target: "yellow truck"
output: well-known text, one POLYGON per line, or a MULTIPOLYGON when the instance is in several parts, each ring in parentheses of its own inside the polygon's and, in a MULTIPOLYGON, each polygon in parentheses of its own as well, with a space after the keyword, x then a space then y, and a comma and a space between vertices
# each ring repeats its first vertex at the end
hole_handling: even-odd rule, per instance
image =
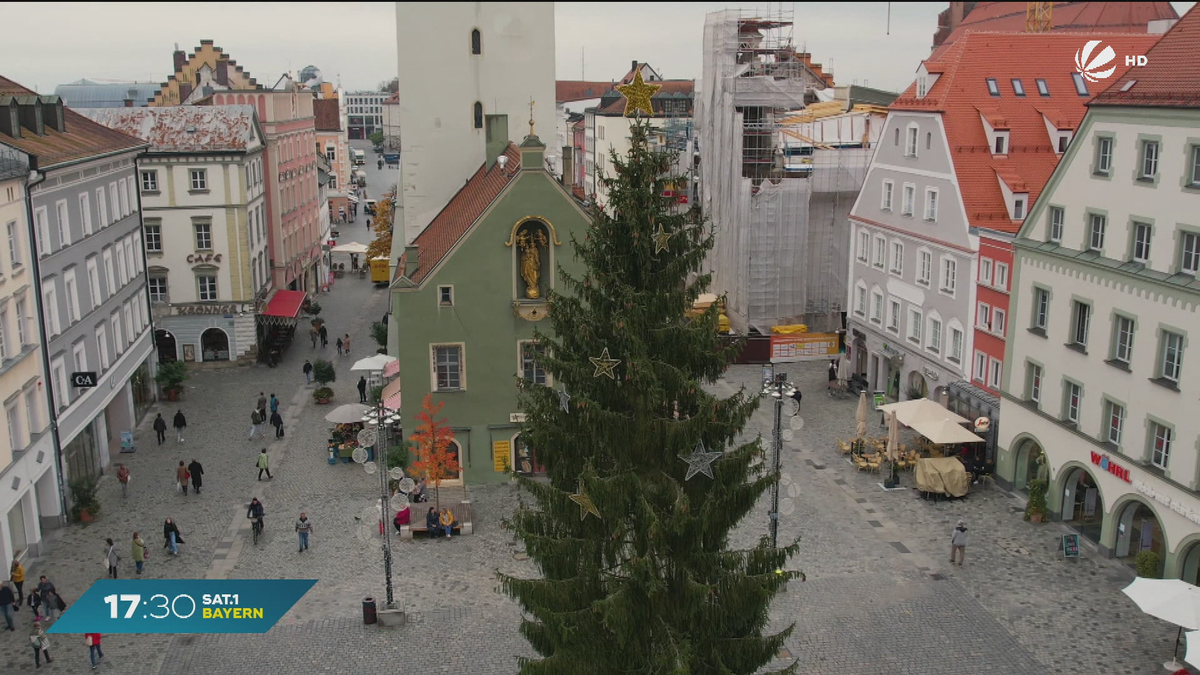
POLYGON ((390 276, 389 272, 390 262, 388 258, 384 257, 369 259, 370 277, 372 282, 378 284, 386 284, 390 282, 390 276))

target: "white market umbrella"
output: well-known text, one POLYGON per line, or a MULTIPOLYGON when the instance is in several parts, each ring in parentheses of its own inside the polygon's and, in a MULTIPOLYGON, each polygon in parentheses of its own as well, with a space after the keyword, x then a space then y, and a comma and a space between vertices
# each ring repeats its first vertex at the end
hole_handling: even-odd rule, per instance
MULTIPOLYGON (((1191 584, 1179 579, 1154 579, 1139 577, 1121 591, 1132 599, 1143 612, 1178 626, 1181 633, 1184 628, 1194 631, 1200 629, 1200 587, 1191 584)), ((1176 645, 1176 654, 1178 647, 1178 635, 1176 645)), ((1173 659, 1172 664, 1177 665, 1173 659)))
POLYGON ((1185 654, 1185 662, 1195 667, 1200 667, 1200 631, 1190 631, 1185 634, 1187 647, 1185 654))
POLYGON ((894 463, 900 456, 900 452, 899 448, 900 442, 899 422, 895 413, 888 415, 888 431, 886 451, 888 460, 894 463))
POLYGON ((344 404, 333 410, 325 416, 326 421, 337 424, 348 424, 362 421, 362 417, 372 409, 369 406, 361 404, 344 404))
POLYGON ((357 242, 351 242, 334 247, 330 252, 338 253, 361 254, 365 254, 368 249, 367 245, 357 242))
POLYGON ((856 437, 861 440, 866 434, 867 419, 869 412, 869 405, 866 391, 861 391, 856 413, 856 437))
POLYGON ((390 356, 385 354, 376 354, 359 360, 351 367, 351 372, 360 371, 378 372, 382 371, 387 364, 394 361, 397 361, 397 357, 390 356))
POLYGON ((983 442, 983 439, 950 420, 931 421, 923 420, 917 420, 910 427, 927 438, 936 445, 951 445, 967 443, 976 443, 983 442))

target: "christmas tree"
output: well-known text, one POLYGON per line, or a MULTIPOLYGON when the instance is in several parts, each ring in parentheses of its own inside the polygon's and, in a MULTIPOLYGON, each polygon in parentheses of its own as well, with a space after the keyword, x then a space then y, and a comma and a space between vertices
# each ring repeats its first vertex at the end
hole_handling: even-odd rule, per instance
POLYGON ((723 400, 702 389, 723 374, 735 349, 719 338, 717 304, 692 319, 685 315, 711 280, 699 270, 714 242, 706 226, 664 193, 674 182, 671 157, 648 147, 649 125, 639 120, 631 124, 632 149, 625 158, 612 154, 615 176, 605 179, 612 216, 597 207, 584 242, 572 241, 586 271, 577 279, 559 271, 561 293, 549 293, 551 335, 535 333, 546 349, 540 360, 554 385, 526 386, 521 396, 526 418, 521 435, 544 467, 550 483, 519 479, 527 494, 508 524, 543 575, 531 580, 501 575, 502 586, 528 613, 520 630, 541 658, 521 660, 523 674, 638 673, 755 673, 773 660, 792 628, 765 635, 770 602, 798 572, 782 569, 799 544, 774 549, 765 535, 752 550, 731 550, 728 535, 779 477, 767 470, 760 442, 735 442, 759 402, 744 391, 723 400))

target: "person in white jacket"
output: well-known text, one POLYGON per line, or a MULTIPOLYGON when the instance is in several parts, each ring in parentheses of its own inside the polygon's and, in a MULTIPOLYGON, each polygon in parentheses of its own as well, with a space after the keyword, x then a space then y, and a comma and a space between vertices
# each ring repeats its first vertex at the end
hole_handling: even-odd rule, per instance
POLYGON ((962 566, 965 556, 965 551, 968 541, 968 532, 963 520, 959 520, 955 528, 952 533, 951 544, 951 556, 950 561, 953 565, 957 559, 957 565, 962 566))

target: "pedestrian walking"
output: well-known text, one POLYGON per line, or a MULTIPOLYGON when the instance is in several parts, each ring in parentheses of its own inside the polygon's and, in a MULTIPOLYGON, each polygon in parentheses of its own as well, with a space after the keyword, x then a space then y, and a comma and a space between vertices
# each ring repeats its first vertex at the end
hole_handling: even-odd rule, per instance
POLYGON ((263 473, 266 473, 268 480, 272 479, 271 473, 269 469, 269 458, 267 454, 267 448, 262 448, 257 460, 256 465, 258 469, 258 480, 261 481, 263 473))
POLYGON ((130 479, 130 469, 123 463, 118 465, 117 473, 117 477, 120 484, 123 498, 127 497, 127 490, 130 479))
POLYGON ((23 593, 23 587, 25 580, 25 570, 20 561, 14 558, 10 567, 10 578, 16 590, 18 598, 17 603, 18 607, 24 601, 25 597, 23 593))
POLYGON ((34 621, 41 621, 41 609, 42 607, 41 596, 35 588, 31 592, 26 598, 25 604, 30 608, 34 615, 34 621))
POLYGON ((957 565, 962 566, 965 556, 965 551, 968 541, 968 532, 963 520, 958 520, 957 525, 952 533, 951 544, 951 554, 950 561, 953 565, 957 559, 957 565))
POLYGON ((10 631, 15 631, 13 619, 13 615, 15 603, 15 597, 12 590, 7 582, 0 582, 0 611, 6 623, 6 629, 10 631))
MULTIPOLYGON (((306 384, 311 384, 313 380, 313 367, 309 360, 306 359, 302 368, 303 373, 306 379, 306 384)), ((314 346, 315 348, 315 341, 314 346)))
POLYGON ((280 406, 279 401, 274 392, 270 396, 269 406, 272 413, 278 412, 280 406))
POLYGON ((190 475, 193 490, 195 494, 199 494, 202 486, 202 476, 204 472, 202 465, 194 458, 188 466, 188 471, 190 475))
POLYGON ((263 418, 262 414, 258 408, 253 408, 250 418, 251 424, 249 440, 253 440, 257 431, 261 434, 261 425, 263 422, 263 418))
POLYGON ((120 559, 119 555, 116 551, 115 544, 111 538, 106 538, 105 560, 109 574, 112 579, 118 578, 118 567, 120 559))
POLYGON ((164 548, 169 549, 171 555, 178 555, 178 545, 185 543, 176 524, 169 517, 165 519, 163 528, 164 540, 164 548))
POLYGON ((264 393, 260 392, 259 396, 256 403, 256 407, 262 414, 265 419, 268 401, 268 400, 264 393))
POLYGON ((148 557, 145 543, 138 532, 134 532, 132 539, 131 556, 134 561, 137 575, 142 575, 145 561, 148 557))
POLYGON ((93 670, 97 669, 98 662, 104 658, 101 646, 102 635, 98 633, 85 634, 85 643, 89 649, 89 657, 91 662, 91 666, 93 670))
POLYGON ((319 326, 319 334, 321 341, 321 347, 323 348, 327 347, 328 343, 327 334, 328 336, 327 330, 323 323, 319 326))
POLYGON ((280 438, 284 437, 283 424, 283 420, 279 412, 276 411, 271 414, 270 423, 275 429, 275 437, 280 438))
POLYGON ((366 220, 366 228, 369 230, 371 227, 371 220, 372 219, 368 218, 366 220))
POLYGON ((48 650, 50 645, 40 622, 35 620, 29 638, 33 649, 35 660, 35 667, 40 669, 42 656, 44 656, 47 664, 53 663, 48 650))
POLYGON ((319 336, 319 334, 316 326, 312 326, 310 329, 310 337, 312 348, 316 349, 319 336))
POLYGON ((350 352, 351 339, 348 333, 346 333, 343 338, 343 343, 344 355, 349 356, 350 352))
POLYGON ((365 376, 360 376, 360 379, 357 384, 357 388, 359 393, 360 403, 367 403, 367 397, 366 393, 367 387, 367 381, 365 376))
POLYGON ((158 445, 162 445, 165 440, 166 436, 167 425, 163 417, 161 412, 158 412, 153 424, 153 428, 156 434, 158 445))
POLYGON ((343 355, 343 342, 340 336, 336 341, 336 346, 338 355, 341 356, 343 355))
POLYGON ((59 596, 53 583, 49 582, 46 576, 44 575, 40 577, 37 589, 40 600, 40 613, 42 617, 51 621, 55 620, 65 608, 65 604, 59 596))
POLYGON ((309 548, 309 537, 313 530, 312 522, 307 519, 306 513, 301 512, 298 520, 295 525, 295 529, 298 534, 299 544, 299 552, 303 552, 309 548))
POLYGON ((186 428, 187 424, 185 417, 181 410, 178 410, 173 419, 173 424, 177 437, 177 442, 181 443, 184 442, 184 429, 186 428))
POLYGON ((188 493, 189 489, 188 485, 190 476, 183 460, 180 460, 176 472, 176 481, 178 485, 178 489, 185 497, 188 493))

